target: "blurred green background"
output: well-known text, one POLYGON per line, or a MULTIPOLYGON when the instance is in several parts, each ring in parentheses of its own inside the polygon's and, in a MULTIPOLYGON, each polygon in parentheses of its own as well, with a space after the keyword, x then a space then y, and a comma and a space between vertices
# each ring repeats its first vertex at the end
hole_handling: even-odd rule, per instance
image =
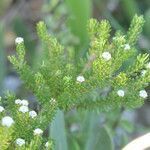
MULTIPOLYGON (((92 17, 96 18, 99 20, 104 19, 108 19, 112 26, 112 36, 115 30, 122 30, 123 32, 127 31, 132 17, 136 14, 143 14, 146 21, 141 35, 138 41, 137 46, 138 51, 144 53, 150 53, 150 0, 75 0, 1 0, 0 3, 0 91, 2 96, 5 90, 9 90, 15 92, 20 97, 28 98, 31 102, 31 107, 35 107, 36 99, 31 91, 26 90, 15 71, 7 60, 7 55, 15 54, 15 46, 14 41, 17 36, 24 37, 27 50, 27 59, 31 66, 35 68, 41 51, 40 44, 38 41, 35 29, 36 23, 40 20, 44 20, 48 27, 49 31, 52 35, 56 36, 60 43, 67 47, 76 51, 76 62, 80 57, 84 57, 87 50, 89 41, 86 26, 87 20, 92 17)), ((150 99, 148 98, 143 107, 135 110, 125 110, 123 109, 105 113, 82 111, 71 110, 70 112, 66 112, 58 111, 58 112, 52 124, 49 128, 49 135, 56 140, 56 150, 105 150, 120 149, 131 140, 140 135, 150 131, 150 99)), ((149 92, 149 87, 147 89, 149 92)))

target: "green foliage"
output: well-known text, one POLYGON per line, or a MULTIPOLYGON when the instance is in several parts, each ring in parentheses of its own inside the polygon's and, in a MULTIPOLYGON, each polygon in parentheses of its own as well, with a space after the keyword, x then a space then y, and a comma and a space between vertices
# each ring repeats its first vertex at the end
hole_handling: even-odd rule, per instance
POLYGON ((35 46, 35 41, 33 41, 33 38, 31 34, 30 36, 30 32, 27 27, 24 23, 22 19, 23 18, 16 18, 13 22, 13 28, 16 34, 16 35, 21 36, 25 37, 24 38, 27 51, 26 52, 28 57, 27 57, 30 64, 32 64, 34 60, 35 46), (31 49, 32 49, 32 51, 28 51, 31 49))
POLYGON ((112 138, 111 137, 106 127, 96 127, 96 129, 93 125, 94 128, 90 131, 91 133, 89 134, 89 138, 87 142, 88 142, 86 146, 86 150, 90 150, 92 149, 97 150, 101 149, 102 150, 108 149, 109 150, 113 150, 112 138), (100 132, 97 132, 98 131, 100 132))
MULTIPOLYGON (((47 149, 51 150, 53 146, 53 142, 52 140, 46 140, 46 138, 42 138, 42 133, 36 134, 35 134, 34 130, 38 128, 42 129, 46 129, 47 125, 48 125, 49 119, 47 120, 48 119, 43 117, 45 116, 42 110, 37 116, 33 117, 31 117, 30 113, 32 110, 28 108, 28 102, 29 101, 25 100, 15 99, 14 95, 10 93, 6 93, 6 94, 5 98, 0 102, 6 102, 2 104, 5 105, 5 109, 0 112, 1 125, 0 126, 0 149, 8 149, 27 150, 38 150, 41 146, 43 150, 46 149, 47 149), (13 119, 13 123, 9 126, 9 121, 5 122, 2 119, 9 115, 13 119), (23 145, 19 146, 19 144, 17 144, 17 139, 19 138, 20 138, 26 141, 25 142, 23 145), (48 147, 45 146, 46 141, 50 142, 48 147), (25 101, 26 104, 21 103, 21 101, 25 101), (21 107, 26 107, 21 110, 20 111, 21 107), (27 108, 30 110, 24 111, 27 108), (19 101, 18 103, 16 102, 19 101), (8 123, 8 127, 7 125, 8 123)), ((44 111, 48 112, 47 110, 44 111)))
POLYGON ((0 126, 0 149, 5 150, 9 147, 10 141, 12 140, 12 136, 13 130, 12 128, 8 128, 6 127, 0 126))
MULTIPOLYGON (((141 106, 144 102, 143 98, 147 98, 146 91, 143 92, 145 96, 141 96, 140 93, 145 87, 150 80, 150 70, 148 66, 149 56, 148 54, 137 54, 135 43, 141 31, 144 21, 142 16, 136 16, 132 20, 129 30, 125 36, 121 31, 117 31, 115 35, 111 40, 110 37, 111 27, 108 21, 104 20, 100 22, 94 19, 91 19, 88 24, 88 30, 90 38, 89 52, 87 54, 87 58, 80 58, 77 62, 72 59, 75 59, 74 54, 70 49, 66 49, 53 37, 48 33, 46 26, 42 21, 37 24, 37 31, 38 35, 41 40, 43 48, 42 54, 35 70, 30 67, 25 59, 25 47, 23 41, 17 43, 16 49, 17 55, 8 57, 10 61, 16 69, 27 88, 31 90, 36 95, 40 109, 38 116, 33 122, 26 115, 24 119, 17 112, 15 107, 12 114, 15 114, 18 124, 15 128, 15 132, 18 137, 21 133, 23 138, 32 144, 33 136, 32 132, 36 125, 43 130, 45 130, 50 122, 51 122, 58 109, 63 110, 69 110, 73 108, 104 111, 111 111, 117 108, 125 107, 126 108, 133 108, 141 106), (136 57, 135 61, 125 69, 122 69, 124 64, 132 57, 136 57), (142 72, 143 70, 147 71, 143 76, 142 72), (23 124, 23 119, 26 122, 23 124)), ((102 131, 107 137, 106 129, 102 131)))
POLYGON ((55 144, 56 147, 54 148, 57 150, 62 150, 60 149, 66 150, 68 149, 67 142, 65 127, 64 113, 61 111, 57 111, 57 112, 54 119, 51 124, 50 127, 50 132, 51 130, 50 135, 50 136, 53 140, 54 138, 55 144))
POLYGON ((90 149, 99 150, 97 149, 105 150, 103 149, 113 150, 114 146, 112 142, 112 137, 110 136, 112 136, 109 132, 107 128, 107 127, 100 123, 99 118, 99 116, 95 113, 88 113, 87 117, 88 117, 86 124, 87 128, 86 129, 87 134, 86 138, 87 137, 85 146, 85 150, 92 150, 90 149))
POLYGON ((129 30, 127 34, 127 41, 130 45, 131 43, 131 46, 135 44, 137 39, 139 35, 139 33, 141 33, 144 22, 143 16, 140 16, 140 17, 136 15, 135 15, 131 23, 129 30))

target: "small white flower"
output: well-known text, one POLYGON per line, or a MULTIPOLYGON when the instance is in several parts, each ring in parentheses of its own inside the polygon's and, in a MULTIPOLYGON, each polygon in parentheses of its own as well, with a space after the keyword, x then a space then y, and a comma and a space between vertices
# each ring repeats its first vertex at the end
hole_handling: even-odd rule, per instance
POLYGON ((3 106, 0 106, 0 112, 3 112, 5 110, 3 106))
POLYGON ((23 113, 25 113, 29 111, 29 108, 26 106, 20 106, 19 111, 23 113))
POLYGON ((29 115, 31 118, 35 118, 37 115, 38 114, 34 111, 30 111, 29 114, 29 115))
POLYGON ((20 99, 16 99, 15 102, 15 104, 17 104, 21 105, 21 100, 20 99))
POLYGON ((28 101, 23 99, 21 102, 21 105, 28 106, 29 102, 28 101))
POLYGON ((142 76, 146 76, 144 75, 148 72, 146 70, 142 70, 141 73, 142 76))
POLYGON ((116 40, 116 37, 111 38, 114 40, 116 40))
POLYGON ((8 127, 10 127, 14 122, 14 121, 11 117, 7 116, 6 116, 2 118, 2 125, 8 127))
POLYGON ((49 146, 49 142, 46 142, 45 145, 46 148, 50 147, 49 146))
POLYGON ((106 61, 109 61, 111 58, 111 54, 108 52, 104 52, 103 51, 102 56, 106 61))
POLYGON ((139 96, 143 98, 147 98, 148 96, 147 92, 144 90, 142 90, 139 92, 139 96))
POLYGON ((16 139, 16 144, 19 146, 23 146, 25 144, 25 140, 23 139, 20 138, 16 139))
POLYGON ((50 102, 55 103, 56 103, 56 99, 52 98, 51 98, 50 102))
POLYGON ((39 128, 38 128, 33 131, 34 133, 34 135, 39 135, 43 134, 43 131, 39 128))
POLYGON ((79 76, 76 78, 77 82, 81 82, 81 83, 85 81, 85 78, 83 76, 79 76))
POLYGON ((131 48, 129 44, 125 44, 124 49, 126 50, 130 50, 130 48, 131 48))
POLYGON ((21 37, 17 37, 15 40, 16 45, 17 44, 22 44, 20 43, 24 42, 24 39, 21 37))
POLYGON ((146 66, 147 69, 150 69, 150 61, 146 66))
POLYGON ((125 93, 123 90, 118 90, 117 92, 118 96, 123 97, 124 97, 125 93))

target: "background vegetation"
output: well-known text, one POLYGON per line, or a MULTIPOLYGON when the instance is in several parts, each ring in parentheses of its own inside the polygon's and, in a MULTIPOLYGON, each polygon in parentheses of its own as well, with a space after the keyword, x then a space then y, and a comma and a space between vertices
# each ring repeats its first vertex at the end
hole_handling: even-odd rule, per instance
MULTIPOLYGON (((7 60, 6 56, 16 52, 13 50, 15 49, 14 40, 17 36, 22 36, 25 40, 25 44, 27 48, 27 58, 31 65, 35 68, 41 52, 40 49, 41 46, 35 33, 35 24, 40 20, 44 20, 48 26, 49 31, 52 35, 56 36, 60 43, 61 43, 67 47, 71 47, 76 49, 76 62, 82 56, 84 56, 88 45, 88 37, 86 27, 87 20, 91 17, 97 18, 99 20, 105 18, 109 20, 114 30, 118 29, 123 31, 127 30, 132 19, 135 14, 143 14, 146 21, 143 32, 138 42, 137 46, 139 51, 150 53, 150 11, 150 0, 84 0, 80 1, 74 0, 1 0, 0 3, 0 87, 1 95, 3 95, 3 90, 10 90, 16 93, 20 97, 30 99, 33 108, 36 104, 36 99, 31 92, 27 90, 22 86, 22 82, 7 60)), ((52 132, 50 136, 56 140, 57 149, 70 150, 79 150, 84 148, 87 150, 91 150, 91 146, 98 150, 101 145, 101 149, 119 149, 133 139, 139 135, 149 131, 150 122, 149 97, 142 108, 134 110, 127 110, 121 109, 110 113, 82 112, 76 112, 76 110, 72 110, 68 113, 59 111, 50 127, 52 132)), ((146 91, 150 91, 148 87, 146 91)))

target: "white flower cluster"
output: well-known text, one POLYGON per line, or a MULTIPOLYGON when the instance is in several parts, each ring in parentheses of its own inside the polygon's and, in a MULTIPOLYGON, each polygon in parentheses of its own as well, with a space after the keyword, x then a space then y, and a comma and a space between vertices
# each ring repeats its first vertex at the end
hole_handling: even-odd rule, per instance
POLYGON ((131 48, 129 44, 125 44, 124 47, 125 50, 130 50, 130 48, 131 48))
POLYGON ((46 142, 45 145, 46 149, 47 148, 50 146, 49 142, 46 142))
POLYGON ((108 52, 103 52, 102 54, 102 58, 107 61, 109 61, 111 58, 111 54, 108 52))
POLYGON ((141 98, 145 98, 144 99, 148 97, 148 95, 146 91, 145 90, 141 90, 139 93, 139 95, 141 98))
POLYGON ((23 113, 25 113, 29 112, 29 116, 32 118, 34 118, 38 115, 37 114, 34 110, 31 111, 30 112, 28 107, 29 103, 28 101, 23 99, 24 100, 16 99, 15 102, 15 104, 20 105, 22 106, 19 107, 19 111, 23 113))
POLYGON ((21 138, 17 138, 19 139, 16 139, 16 144, 21 147, 21 146, 25 145, 25 140, 21 138))
POLYGON ((17 37, 15 40, 15 44, 20 44, 25 41, 24 40, 22 37, 17 37))
MULTIPOLYGON (((148 96, 148 92, 147 94, 146 90, 142 90, 140 91, 139 92, 139 96, 142 98, 146 99, 148 96)), ((124 90, 119 90, 118 89, 117 94, 119 97, 124 97, 125 95, 125 94, 124 90)), ((125 44, 125 45, 124 49, 127 50, 131 49, 130 48, 130 45, 129 44, 125 44)), ((145 75, 147 72, 147 70, 142 70, 141 72, 141 76, 145 76, 145 75)), ((150 69, 150 62, 148 63, 147 63, 145 67, 148 69, 150 69)))
MULTIPOLYGON (((17 138, 16 141, 16 145, 18 145, 20 147, 24 145, 25 145, 25 140, 21 138, 17 138)), ((43 134, 43 130, 39 129, 41 128, 37 128, 33 131, 35 136, 39 136, 43 134)), ((49 145, 48 141, 45 145, 47 148, 49 145)))
POLYGON ((35 136, 36 134, 38 136, 43 134, 43 130, 39 129, 41 128, 37 128, 33 131, 35 136))
POLYGON ((142 77, 143 75, 144 77, 147 72, 147 70, 142 70, 141 73, 142 77))
POLYGON ((54 104, 55 102, 56 104, 56 99, 55 98, 51 98, 50 101, 51 102, 54 104))
POLYGON ((124 90, 118 90, 117 92, 118 96, 123 97, 124 97, 125 93, 124 90))
POLYGON ((37 113, 33 110, 31 111, 29 111, 29 115, 31 118, 35 118, 37 115, 37 113))
MULTIPOLYGON (((106 51, 102 53, 102 57, 105 61, 109 61, 112 57, 110 52, 106 51)), ((131 48, 129 44, 126 44, 123 46, 125 50, 130 50, 131 48)), ((114 39, 115 39, 115 38, 114 37, 114 39)))
MULTIPOLYGON (((146 91, 145 90, 141 90, 140 92, 139 90, 139 95, 140 97, 145 99, 146 97, 147 99, 148 95, 146 91)), ((124 97, 125 95, 125 94, 124 90, 119 90, 118 89, 117 94, 119 97, 124 97)))
POLYGON ((27 100, 23 99, 24 100, 16 99, 15 102, 15 104, 20 105, 21 105, 19 109, 20 112, 25 113, 29 111, 29 107, 28 109, 29 102, 27 100))
POLYGON ((6 117, 3 117, 1 122, 3 126, 10 127, 14 124, 14 120, 10 117, 8 116, 4 116, 6 117))
POLYGON ((81 83, 85 81, 85 80, 84 76, 80 76, 82 75, 78 76, 76 79, 78 83, 79 81, 81 83))
POLYGON ((29 111, 29 110, 28 106, 23 106, 25 105, 21 106, 20 105, 19 111, 23 113, 25 113, 29 111))
POLYGON ((27 100, 23 99, 24 100, 16 99, 15 102, 15 104, 19 105, 28 106, 29 104, 29 102, 27 100))
POLYGON ((5 110, 3 106, 0 106, 0 113, 4 111, 5 110))

